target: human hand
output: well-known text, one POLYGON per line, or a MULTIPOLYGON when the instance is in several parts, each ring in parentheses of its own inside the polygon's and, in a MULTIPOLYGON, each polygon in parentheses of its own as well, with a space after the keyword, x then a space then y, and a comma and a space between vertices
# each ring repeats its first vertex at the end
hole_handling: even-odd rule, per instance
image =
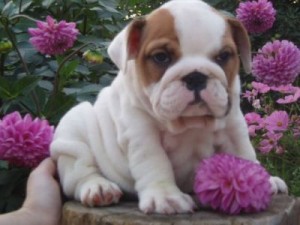
POLYGON ((55 180, 54 176, 56 171, 56 167, 53 161, 49 157, 43 161, 41 163, 36 169, 32 171, 29 177, 27 184, 27 194, 26 199, 21 209, 22 213, 29 214, 32 219, 32 224, 54 225, 58 225, 60 221, 61 215, 61 209, 62 205, 61 200, 60 190, 58 182, 55 180), (37 224, 36 221, 40 221, 37 224))

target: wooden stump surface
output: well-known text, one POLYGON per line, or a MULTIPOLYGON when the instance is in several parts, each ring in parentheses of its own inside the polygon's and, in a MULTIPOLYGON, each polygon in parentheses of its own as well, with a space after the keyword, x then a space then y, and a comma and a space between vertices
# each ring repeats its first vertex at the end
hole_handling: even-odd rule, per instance
POLYGON ((63 211, 62 225, 300 225, 300 199, 285 195, 277 195, 273 197, 270 207, 264 212, 252 214, 245 214, 234 216, 230 216, 212 211, 208 209, 200 209, 196 212, 192 214, 170 215, 146 215, 139 211, 137 207, 137 202, 122 202, 116 205, 98 208, 88 208, 81 205, 80 203, 72 201, 65 203, 63 211))

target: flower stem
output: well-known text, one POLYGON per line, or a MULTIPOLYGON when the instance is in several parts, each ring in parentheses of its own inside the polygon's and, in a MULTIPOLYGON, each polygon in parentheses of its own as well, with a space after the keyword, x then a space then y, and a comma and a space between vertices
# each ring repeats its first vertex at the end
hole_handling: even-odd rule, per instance
POLYGON ((4 27, 4 28, 6 32, 8 37, 12 43, 13 46, 17 53, 18 57, 19 57, 21 62, 23 65, 25 71, 28 76, 30 73, 28 69, 27 65, 22 56, 20 51, 19 50, 17 46, 17 43, 16 43, 14 35, 11 33, 9 28, 7 24, 4 27))
MULTIPOLYGON (((9 21, 7 20, 1 23, 4 25, 4 29, 14 48, 22 64, 27 75, 30 75, 30 72, 25 61, 24 60, 18 47, 16 42, 16 38, 12 32, 10 30, 9 25, 9 21)), ((40 104, 39 104, 36 92, 34 90, 31 95, 36 106, 38 114, 42 113, 41 112, 40 104)), ((4 76, 4 68, 5 56, 6 55, 2 54, 0 56, 0 76, 4 76)), ((32 18, 28 16, 20 14, 10 18, 11 20, 14 19, 22 17, 26 18, 30 20, 37 21, 32 18)), ((21 1, 19 7, 20 5, 19 11, 21 10, 22 0, 21 1)), ((26 105, 19 103, 25 108, 26 105)), ((26 107, 29 112, 31 110, 27 107, 26 107)))
POLYGON ((88 43, 84 44, 74 51, 64 58, 63 60, 60 64, 57 70, 54 81, 54 87, 52 95, 54 96, 57 95, 60 90, 60 73, 65 63, 69 60, 76 54, 81 50, 87 46, 90 45, 94 45, 94 43, 88 43))
POLYGON ((14 16, 13 16, 9 19, 12 20, 20 18, 24 18, 34 22, 38 22, 39 21, 29 16, 23 14, 19 14, 14 16))
POLYGON ((3 77, 4 75, 4 68, 5 58, 5 54, 0 54, 0 77, 3 77))
POLYGON ((24 1, 20 0, 19 7, 19 15, 21 13, 22 3, 24 1))
POLYGON ((25 111, 30 113, 31 115, 35 115, 36 117, 36 115, 30 108, 26 106, 27 105, 22 102, 20 102, 18 103, 20 107, 24 109, 25 111))
POLYGON ((87 16, 88 15, 84 14, 83 27, 83 35, 86 35, 87 29, 87 16))
POLYGON ((36 91, 37 90, 33 90, 31 94, 31 98, 32 97, 34 103, 35 103, 37 115, 38 116, 40 117, 42 114, 41 106, 40 105, 36 91))

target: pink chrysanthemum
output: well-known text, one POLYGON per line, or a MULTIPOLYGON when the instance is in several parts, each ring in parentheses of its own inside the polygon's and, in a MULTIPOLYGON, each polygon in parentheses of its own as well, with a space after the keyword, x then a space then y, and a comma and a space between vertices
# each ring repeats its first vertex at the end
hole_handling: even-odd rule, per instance
POLYGON ((194 191, 198 198, 201 204, 211 206, 213 209, 230 214, 237 214, 243 212, 256 212, 264 210, 268 207, 271 199, 271 185, 269 181, 269 175, 263 167, 259 164, 227 154, 218 154, 202 161, 197 169, 194 186, 194 191))
POLYGON ((54 128, 53 126, 49 126, 48 121, 38 119, 32 120, 31 116, 28 113, 23 119, 18 112, 14 112, 5 116, 0 122, 0 159, 5 160, 16 166, 32 168, 37 166, 43 159, 49 156, 49 147, 51 140, 52 142, 54 128))
POLYGON ((288 129, 289 121, 289 116, 287 112, 285 111, 274 111, 273 113, 264 120, 265 126, 266 129, 271 132, 277 131, 282 132, 287 130, 288 129))
POLYGON ((238 7, 236 11, 237 15, 237 17, 243 24, 249 33, 260 33, 264 32, 272 27, 275 20, 276 11, 273 7, 272 3, 266 0, 259 0, 257 1, 251 1, 241 2, 238 7))
POLYGON ((257 54, 254 56, 252 66, 252 72, 255 77, 258 81, 271 86, 273 85, 276 86, 289 84, 294 82, 294 81, 298 76, 300 72, 300 50, 293 43, 286 40, 280 41, 277 40, 273 42, 269 42, 260 49, 259 49, 257 54))
POLYGON ((68 23, 65 21, 60 21, 58 24, 51 16, 47 16, 46 21, 47 22, 37 21, 37 28, 29 28, 28 31, 31 36, 29 40, 32 45, 40 52, 43 54, 54 55, 62 54, 67 50, 72 47, 76 39, 79 32, 76 28, 76 24, 73 22, 68 23))

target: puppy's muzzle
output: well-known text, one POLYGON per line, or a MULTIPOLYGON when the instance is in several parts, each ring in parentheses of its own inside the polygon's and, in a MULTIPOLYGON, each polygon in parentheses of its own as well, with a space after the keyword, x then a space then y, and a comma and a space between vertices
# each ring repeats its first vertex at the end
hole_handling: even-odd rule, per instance
POLYGON ((193 72, 183 77, 182 80, 185 84, 187 89, 193 92, 194 92, 194 101, 193 101, 190 103, 191 105, 199 103, 201 101, 200 92, 201 90, 205 89, 207 85, 207 81, 208 77, 200 72, 193 72))

